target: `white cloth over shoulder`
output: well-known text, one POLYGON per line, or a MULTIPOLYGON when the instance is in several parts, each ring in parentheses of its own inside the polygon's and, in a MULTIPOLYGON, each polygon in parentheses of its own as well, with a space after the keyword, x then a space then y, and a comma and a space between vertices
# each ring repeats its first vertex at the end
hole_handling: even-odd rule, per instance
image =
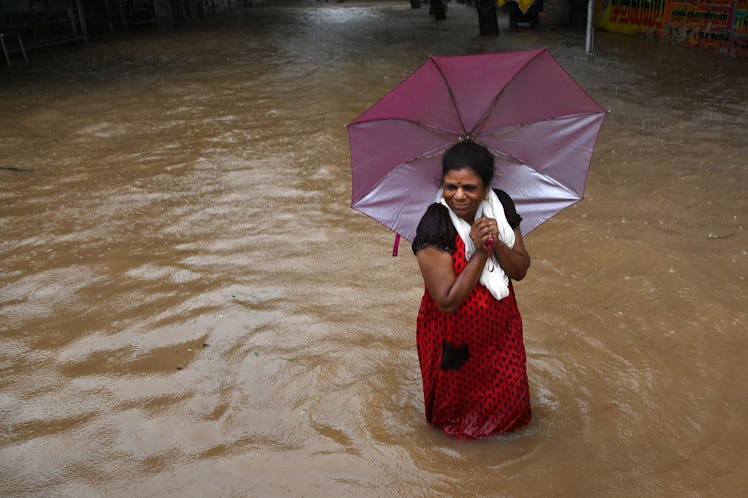
MULTIPOLYGON (((511 249, 515 243, 515 235, 506 218, 503 206, 493 189, 489 189, 486 199, 481 203, 475 215, 475 219, 486 217, 496 219, 498 228, 500 240, 511 249)), ((495 299, 500 300, 509 295, 509 279, 499 264, 492 251, 490 258, 483 267, 480 279, 480 283, 486 287, 495 299)), ((455 214, 447 204, 443 197, 441 189, 438 193, 439 198, 438 202, 447 207, 451 221, 464 243, 466 252, 466 260, 470 260, 476 249, 470 235, 471 225, 455 214)))

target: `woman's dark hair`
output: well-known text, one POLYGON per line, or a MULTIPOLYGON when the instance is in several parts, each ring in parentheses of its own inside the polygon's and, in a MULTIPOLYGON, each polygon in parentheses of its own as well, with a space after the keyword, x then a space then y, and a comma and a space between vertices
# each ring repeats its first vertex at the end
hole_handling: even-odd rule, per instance
POLYGON ((473 170, 483 181, 486 187, 490 186, 495 172, 494 157, 486 147, 470 140, 466 140, 457 143, 450 147, 444 155, 442 159, 442 177, 449 171, 458 170, 468 167, 473 170))

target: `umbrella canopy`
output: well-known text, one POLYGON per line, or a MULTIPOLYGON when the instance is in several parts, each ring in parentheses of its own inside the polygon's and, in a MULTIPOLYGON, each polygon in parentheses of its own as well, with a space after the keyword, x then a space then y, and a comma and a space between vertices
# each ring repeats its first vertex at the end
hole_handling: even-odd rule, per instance
POLYGON ((523 220, 523 233, 528 233, 554 215, 582 198, 592 154, 606 111, 587 94, 556 61, 546 49, 464 56, 432 57, 378 102, 347 125, 352 165, 352 208, 368 215, 410 241, 415 237, 417 225, 429 204, 433 203, 441 182, 441 155, 458 140, 471 139, 487 147, 496 158, 496 174, 491 186, 504 190, 512 197, 523 220))

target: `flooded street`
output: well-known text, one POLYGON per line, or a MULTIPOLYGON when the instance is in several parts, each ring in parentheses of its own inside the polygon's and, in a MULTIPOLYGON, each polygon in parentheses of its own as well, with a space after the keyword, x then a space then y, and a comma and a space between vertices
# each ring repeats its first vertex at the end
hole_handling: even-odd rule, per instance
POLYGON ((15 78, 0 78, 0 179, 0 496, 141 497, 174 496, 738 496, 746 490, 748 386, 748 236, 747 61, 598 32, 594 58, 584 54, 584 31, 506 29, 508 18, 500 17, 501 37, 479 37, 475 10, 452 2, 444 23, 405 3, 255 7, 183 27, 31 55, 28 67, 17 62, 15 78), (511 436, 471 442, 452 439, 425 424, 414 327, 424 283, 407 241, 392 258, 393 233, 350 207, 350 162, 345 126, 422 63, 427 56, 516 50, 546 47, 592 97, 609 110, 593 159, 585 199, 541 226, 524 240, 534 262, 526 278, 515 286, 523 319, 534 420, 511 436))

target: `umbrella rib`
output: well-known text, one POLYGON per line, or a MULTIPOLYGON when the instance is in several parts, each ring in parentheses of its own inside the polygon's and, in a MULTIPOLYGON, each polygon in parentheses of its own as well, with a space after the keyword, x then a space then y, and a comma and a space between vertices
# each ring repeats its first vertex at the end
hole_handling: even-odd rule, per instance
MULTIPOLYGON (((496 136, 506 134, 521 128, 529 126, 538 123, 559 120, 563 120, 589 116, 594 114, 588 113, 577 113, 551 117, 540 120, 530 121, 519 123, 492 131, 480 134, 480 136, 496 136)), ((599 113, 603 115, 603 112, 599 113)))
POLYGON ((443 80, 458 118, 464 136, 468 134, 467 130, 464 124, 460 111, 459 107, 457 105, 455 97, 451 87, 446 77, 441 68, 433 57, 430 57, 431 62, 433 63, 443 80))
POLYGON ((490 145, 483 144, 486 148, 490 150, 494 156, 499 157, 508 161, 525 165, 526 162, 516 157, 494 148, 489 146, 490 145))
POLYGON ((409 164, 419 160, 437 157, 445 150, 453 145, 453 143, 448 143, 430 151, 420 154, 409 159, 402 162, 402 164, 409 164))
POLYGON ((455 132, 442 129, 426 125, 415 120, 405 118, 393 117, 384 117, 357 122, 350 126, 354 126, 360 124, 366 124, 387 121, 398 121, 408 123, 416 126, 435 135, 449 139, 454 140, 457 135, 455 132))
MULTIPOLYGON (((510 126, 488 133, 481 134, 481 137, 495 136, 504 135, 521 128, 537 123, 541 121, 530 121, 510 126)), ((496 157, 500 157, 506 160, 522 164, 527 164, 526 162, 514 156, 508 154, 493 147, 490 147, 487 143, 482 144, 489 149, 496 157)), ((585 116, 585 114, 576 114, 574 115, 569 115, 545 119, 544 121, 550 121, 558 119, 562 119, 573 118, 579 116, 585 116)))
POLYGON ((411 124, 420 128, 434 135, 447 139, 446 143, 436 148, 413 157, 402 162, 401 164, 408 164, 421 159, 437 157, 441 152, 453 144, 457 137, 455 132, 429 126, 414 120, 402 118, 389 117, 385 118, 379 118, 362 121, 353 124, 352 126, 359 124, 380 122, 387 121, 399 121, 411 124))
MULTIPOLYGON (((514 162, 527 167, 531 167, 525 162, 520 159, 491 147, 486 146, 495 156, 499 156, 510 161, 514 162)), ((553 183, 558 187, 571 194, 575 195, 577 193, 572 190, 566 185, 551 177, 542 173, 538 172, 540 174, 548 181, 553 183)))
POLYGON ((506 89, 517 76, 520 73, 521 69, 525 67, 542 53, 548 50, 544 49, 543 51, 539 52, 534 56, 526 61, 525 62, 520 69, 516 70, 512 77, 501 89, 496 95, 489 106, 487 106, 486 110, 473 130, 471 130, 471 135, 476 136, 480 133, 480 131, 488 120, 498 102, 499 99, 506 89))

